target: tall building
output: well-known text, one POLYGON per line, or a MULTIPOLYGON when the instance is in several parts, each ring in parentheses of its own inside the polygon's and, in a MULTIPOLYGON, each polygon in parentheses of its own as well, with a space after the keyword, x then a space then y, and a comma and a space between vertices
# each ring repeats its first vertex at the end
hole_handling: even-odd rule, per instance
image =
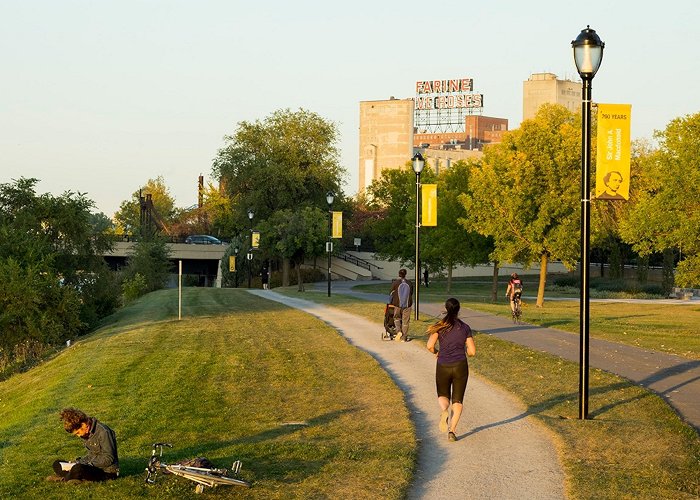
POLYGON ((538 109, 542 104, 547 103, 559 104, 574 112, 579 112, 581 105, 581 83, 568 80, 559 80, 555 74, 551 73, 535 73, 530 76, 527 81, 523 81, 523 120, 532 119, 536 114, 538 109))
POLYGON ((414 125, 415 109, 415 99, 396 99, 392 97, 388 100, 364 101, 360 102, 359 151, 359 192, 363 191, 376 179, 380 179, 382 170, 402 168, 408 163, 416 151, 420 151, 426 160, 426 164, 436 170, 441 167, 449 168, 451 162, 481 157, 483 145, 493 142, 500 142, 503 133, 508 130, 508 120, 475 114, 468 114, 464 117, 461 125, 455 127, 458 131, 417 131, 414 125))
POLYGON ((392 168, 401 168, 413 155, 413 122, 414 110, 413 99, 396 99, 392 97, 388 100, 368 101, 360 101, 359 158, 359 191, 363 191, 371 184, 374 179, 379 178, 383 169, 392 168))

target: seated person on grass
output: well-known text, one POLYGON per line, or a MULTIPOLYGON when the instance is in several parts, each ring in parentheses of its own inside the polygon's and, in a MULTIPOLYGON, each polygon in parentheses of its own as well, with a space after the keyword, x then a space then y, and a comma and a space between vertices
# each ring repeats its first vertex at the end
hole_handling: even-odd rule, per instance
POLYGON ((116 436, 113 430, 93 417, 87 416, 83 411, 73 408, 66 408, 61 411, 60 416, 66 431, 82 439, 87 452, 84 456, 76 458, 73 462, 57 460, 52 466, 57 476, 50 477, 54 480, 71 481, 69 480, 101 481, 118 478, 119 466, 117 451, 116 436))

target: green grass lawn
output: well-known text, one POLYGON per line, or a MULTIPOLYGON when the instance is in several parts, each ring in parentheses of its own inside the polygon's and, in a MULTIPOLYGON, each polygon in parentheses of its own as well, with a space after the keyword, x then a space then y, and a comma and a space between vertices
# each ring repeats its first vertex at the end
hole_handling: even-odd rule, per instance
MULTIPOLYGON (((500 386, 523 401, 527 408, 527 414, 533 414, 555 434, 567 478, 567 487, 570 498, 591 499, 668 499, 697 498, 700 494, 700 440, 696 431, 682 422, 672 409, 659 396, 624 379, 594 368, 590 373, 589 411, 591 420, 578 421, 578 364, 510 343, 489 335, 476 334, 477 355, 469 361, 474 374, 500 386)), ((275 289, 285 294, 330 305, 380 323, 382 318, 383 305, 340 294, 328 298, 325 294, 312 292, 300 293, 290 289, 275 289)), ((427 341, 425 329, 437 319, 422 314, 420 321, 412 321, 410 335, 418 345, 427 341)))
POLYGON ((165 454, 170 461, 204 455, 218 466, 228 467, 235 458, 243 460, 243 478, 254 483, 252 488, 221 487, 207 492, 223 498, 402 498, 409 483, 415 459, 415 435, 401 392, 372 358, 349 345, 336 331, 311 316, 250 295, 244 291, 186 288, 182 321, 177 321, 177 294, 174 289, 150 294, 108 319, 102 328, 38 367, 0 382, 0 498, 116 498, 194 498, 194 483, 173 476, 161 477, 156 485, 145 486, 143 473, 153 441, 168 441, 175 446, 165 454), (107 483, 72 485, 44 481, 55 458, 71 459, 83 453, 80 441, 63 430, 57 413, 65 406, 77 406, 111 426, 117 432, 122 478, 107 483))
MULTIPOLYGON (((681 303, 672 304, 648 302, 641 303, 609 302, 598 302, 594 300, 590 304, 589 329, 592 337, 695 359, 700 359, 700 305, 681 303)), ((447 294, 444 281, 432 283, 429 287, 420 289, 420 301, 441 303, 450 296, 458 298, 464 307, 509 317, 510 313, 505 297, 505 284, 499 288, 498 303, 491 303, 491 284, 476 280, 472 281, 459 281, 453 284, 451 293, 447 294)), ((523 320, 529 323, 579 334, 579 302, 547 300, 556 297, 567 297, 563 292, 546 292, 544 308, 536 308, 534 300, 526 298, 523 304, 523 320)), ((387 284, 368 284, 354 287, 359 291, 387 294, 387 284)), ((533 291, 524 295, 535 295, 536 283, 530 283, 528 289, 533 291)))

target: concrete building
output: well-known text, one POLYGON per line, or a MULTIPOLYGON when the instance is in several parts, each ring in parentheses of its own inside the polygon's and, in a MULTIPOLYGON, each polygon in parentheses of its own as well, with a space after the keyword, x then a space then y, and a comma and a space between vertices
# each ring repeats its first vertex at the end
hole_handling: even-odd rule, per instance
POLYGON ((536 114, 538 109, 542 104, 547 103, 559 104, 574 112, 579 112, 581 108, 581 83, 568 80, 559 80, 555 74, 551 73, 535 73, 530 76, 527 81, 523 81, 523 120, 532 119, 536 114))
POLYGON ((392 168, 402 168, 413 155, 413 118, 414 114, 413 99, 396 99, 392 97, 388 100, 370 101, 360 101, 359 160, 359 191, 364 191, 374 179, 379 178, 383 169, 392 168))
POLYGON ((414 126, 414 99, 396 99, 392 97, 388 100, 360 101, 359 154, 359 192, 363 191, 376 179, 380 178, 382 170, 403 168, 416 152, 420 151, 429 166, 435 169, 442 167, 448 168, 453 161, 480 157, 484 145, 494 142, 500 142, 503 133, 508 130, 508 120, 475 114, 466 115, 462 132, 418 132, 414 126))

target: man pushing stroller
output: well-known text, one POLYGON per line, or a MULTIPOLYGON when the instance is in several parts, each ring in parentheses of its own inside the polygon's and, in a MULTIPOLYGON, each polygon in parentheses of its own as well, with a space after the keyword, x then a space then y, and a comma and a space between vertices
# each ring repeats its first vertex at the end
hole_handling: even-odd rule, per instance
POLYGON ((393 281, 390 295, 394 313, 394 324, 396 332, 395 340, 400 342, 409 341, 408 332, 413 302, 413 293, 414 287, 412 282, 406 279, 407 271, 403 268, 399 270, 399 279, 393 281))

